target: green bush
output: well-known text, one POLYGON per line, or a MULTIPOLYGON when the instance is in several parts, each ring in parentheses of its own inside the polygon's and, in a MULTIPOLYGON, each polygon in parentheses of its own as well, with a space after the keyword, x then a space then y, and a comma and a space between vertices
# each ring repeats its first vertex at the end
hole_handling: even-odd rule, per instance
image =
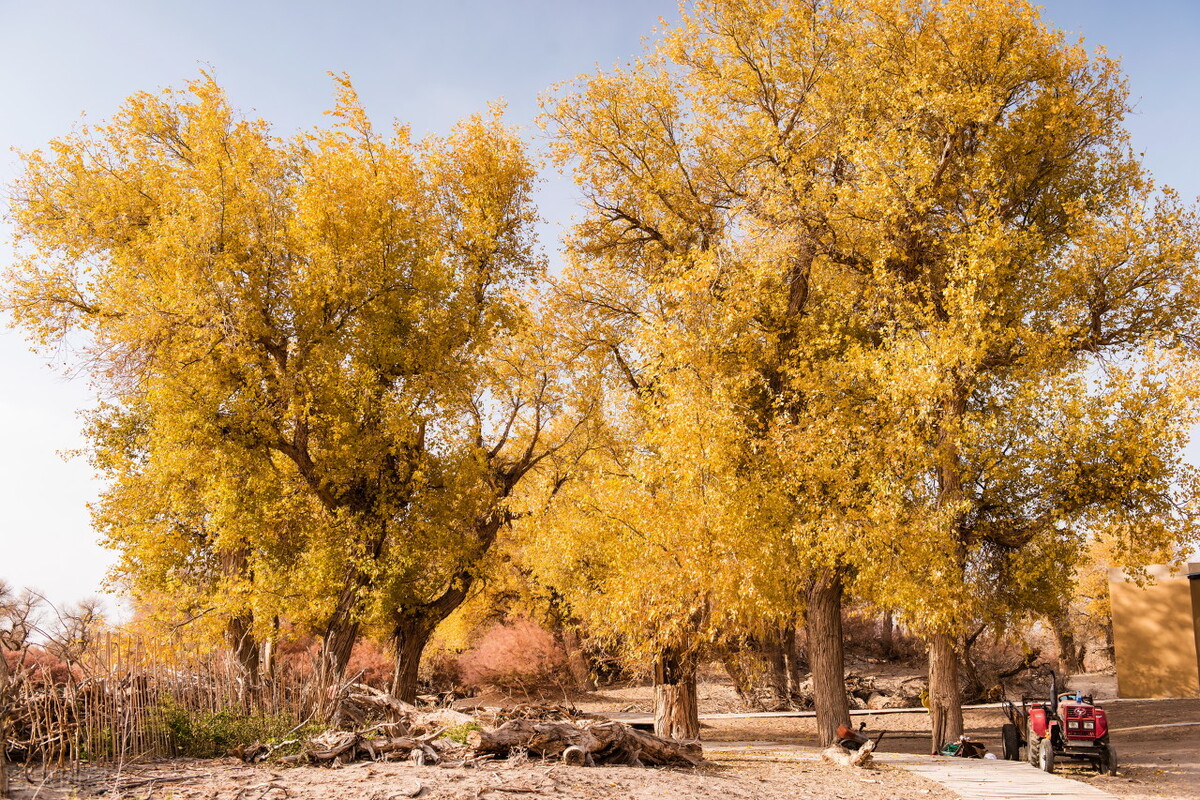
POLYGON ((287 717, 245 713, 231 710, 224 710, 213 713, 189 710, 169 701, 160 706, 162 718, 177 753, 182 756, 204 758, 226 755, 230 750, 260 742, 269 744, 282 740, 295 726, 295 721, 287 717))
POLYGON ((448 738, 460 744, 467 744, 467 738, 470 732, 482 730, 481 726, 472 720, 450 728, 445 731, 443 735, 448 738))

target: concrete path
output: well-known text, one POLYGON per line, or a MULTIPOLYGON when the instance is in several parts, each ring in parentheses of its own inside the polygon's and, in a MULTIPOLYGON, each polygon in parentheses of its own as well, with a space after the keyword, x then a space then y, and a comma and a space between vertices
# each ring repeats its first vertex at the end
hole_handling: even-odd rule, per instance
POLYGON ((1057 800, 1115 800, 1113 795, 1084 783, 1044 772, 1022 761, 1007 761, 995 759, 973 759, 886 753, 876 753, 876 760, 883 764, 901 768, 938 783, 953 791, 965 800, 1029 800, 1033 798, 1053 798, 1057 800))
MULTIPOLYGON (((875 753, 875 760, 881 764, 906 770, 944 786, 965 800, 1029 800, 1045 798, 1056 800, 1117 800, 1113 795, 1086 784, 1044 772, 1024 762, 983 759, 970 759, 889 753, 875 753)), ((819 748, 771 742, 704 742, 704 753, 714 757, 733 756, 739 759, 812 762, 821 760, 819 748)))

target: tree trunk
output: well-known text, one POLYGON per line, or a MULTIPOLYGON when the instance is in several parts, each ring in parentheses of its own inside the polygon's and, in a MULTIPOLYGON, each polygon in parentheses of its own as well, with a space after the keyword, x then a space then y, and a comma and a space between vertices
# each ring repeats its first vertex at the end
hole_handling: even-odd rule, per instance
POLYGON ((673 650, 664 650, 654 665, 654 732, 657 736, 681 740, 699 739, 699 725, 694 656, 673 650))
POLYGON ((1059 671, 1060 675, 1064 680, 1071 675, 1079 674, 1085 671, 1084 660, 1086 653, 1086 645, 1077 643, 1067 610, 1065 608, 1048 616, 1048 621, 1055 638, 1058 651, 1059 671))
POLYGON ((720 649, 719 658, 737 693, 742 702, 749 706, 756 708, 760 707, 756 696, 753 673, 753 669, 747 669, 745 662, 744 648, 739 645, 731 644, 720 649))
POLYGON ((395 698, 408 703, 415 703, 418 689, 419 669, 422 654, 438 622, 423 618, 410 618, 394 623, 393 634, 393 642, 395 649, 395 667, 392 680, 391 693, 395 698))
POLYGON ((257 687, 260 680, 260 659, 261 653, 259 645, 253 634, 253 618, 248 612, 233 617, 228 621, 225 634, 227 643, 231 649, 241 671, 242 677, 249 688, 257 687))
POLYGON ((260 650, 259 645, 253 634, 253 617, 247 613, 235 616, 229 619, 225 631, 227 643, 232 651, 241 673, 238 689, 239 700, 244 713, 250 713, 260 688, 260 650))
POLYGON ((793 651, 797 668, 801 674, 801 679, 796 682, 797 685, 802 682, 804 677, 811 671, 811 663, 809 658, 808 637, 808 630, 807 625, 802 624, 794 627, 793 651))
POLYGON ((11 674, 4 645, 0 641, 0 798, 9 798, 9 784, 7 758, 6 752, 9 705, 9 687, 11 679, 11 674))
POLYGON ((327 689, 336 685, 342 680, 354 646, 358 639, 360 624, 354 619, 353 610, 355 592, 347 588, 339 599, 339 606, 327 623, 322 639, 318 678, 322 688, 327 689))
POLYGON ((360 631, 358 616, 360 594, 370 585, 371 579, 352 564, 347 568, 336 606, 327 621, 322 637, 322 645, 318 670, 318 678, 321 689, 329 689, 341 682, 360 631))
POLYGON ((800 686, 804 681, 805 665, 800 655, 800 651, 796 627, 796 620, 790 619, 782 629, 780 637, 784 643, 784 660, 787 671, 787 696, 788 708, 797 708, 791 703, 800 691, 800 686))
MULTIPOLYGON (((947 544, 953 554, 958 571, 954 577, 955 583, 965 579, 966 559, 965 528, 966 522, 965 501, 959 438, 970 392, 963 381, 956 376, 953 393, 943 399, 936 440, 939 509, 953 508, 953 516, 946 531, 947 544)), ((947 742, 957 741, 963 732, 962 703, 959 682, 959 660, 954 638, 949 633, 938 633, 929 638, 929 707, 932 719, 932 752, 936 755, 947 742)))
POLYGON ((825 570, 807 588, 808 654, 812 669, 814 702, 820 746, 827 746, 835 742, 838 725, 850 725, 849 706, 845 686, 843 640, 841 618, 843 588, 841 576, 836 570, 825 570))
POLYGON ((884 659, 890 660, 894 659, 896 655, 895 650, 895 642, 894 638, 895 626, 893 614, 889 609, 883 612, 881 623, 880 634, 881 653, 884 659))
POLYGON ((977 665, 974 650, 975 644, 987 629, 987 624, 978 627, 963 640, 959 661, 960 669, 960 695, 966 703, 986 702, 988 693, 992 687, 985 686, 984 678, 977 665))
POLYGON ((957 741, 963 732, 963 716, 959 680, 959 660, 954 639, 947 634, 935 634, 928 640, 929 674, 929 708, 932 724, 932 754, 938 754, 946 743, 957 741))
MULTIPOLYGON (((424 649, 437 626, 464 602, 475 579, 474 573, 464 570, 452 577, 442 594, 432 601, 418 605, 399 607, 392 612, 392 631, 396 657, 396 667, 393 676, 392 694, 405 702, 415 701, 418 684, 420 659, 424 649)), ((495 529, 491 529, 491 535, 494 540, 495 529)))
POLYGON ((260 675, 265 677, 268 682, 274 679, 276 672, 277 659, 276 644, 275 638, 273 636, 263 642, 260 660, 260 675))
POLYGON ((788 661, 785 642, 781 632, 773 631, 765 637, 762 643, 762 651, 768 665, 770 680, 770 689, 773 697, 770 710, 774 711, 787 708, 790 702, 788 661))
POLYGON ((578 633, 570 623, 566 622, 561 626, 560 637, 567 662, 568 669, 572 678, 574 690, 582 692, 590 692, 596 689, 596 684, 591 675, 591 670, 583 650, 578 633))
POLYGON ((550 588, 548 622, 552 632, 562 648, 574 690, 581 692, 591 692, 597 688, 591 665, 584 651, 579 633, 580 624, 578 619, 574 617, 567 601, 557 590, 550 588))

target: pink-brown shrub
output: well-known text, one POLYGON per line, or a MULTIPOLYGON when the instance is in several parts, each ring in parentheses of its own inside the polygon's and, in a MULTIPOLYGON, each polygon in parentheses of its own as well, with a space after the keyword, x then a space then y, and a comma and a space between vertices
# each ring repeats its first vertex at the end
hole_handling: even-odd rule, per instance
MULTIPOLYGON (((390 684, 394 668, 394 657, 381 643, 364 636, 355 643, 345 670, 345 679, 386 689, 390 684)), ((298 679, 316 680, 316 666, 320 658, 320 640, 313 636, 309 635, 283 640, 278 644, 274 656, 279 672, 298 679)))
POLYGON ((459 657, 459 672, 465 685, 475 687, 487 684, 503 689, 525 689, 562 683, 568 680, 564 652, 552 635, 536 622, 526 617, 519 617, 507 622, 495 625, 486 632, 476 645, 459 657))
MULTIPOLYGON (((32 682, 39 685, 61 685, 67 683, 71 675, 71 669, 65 661, 41 647, 35 646, 21 652, 5 651, 4 656, 13 675, 27 671, 32 682)), ((78 678, 79 671, 77 668, 75 672, 78 678)))
POLYGON ((373 639, 362 638, 355 644, 348 662, 346 672, 347 679, 358 675, 357 681, 379 688, 387 688, 391 682, 395 666, 395 657, 373 639))

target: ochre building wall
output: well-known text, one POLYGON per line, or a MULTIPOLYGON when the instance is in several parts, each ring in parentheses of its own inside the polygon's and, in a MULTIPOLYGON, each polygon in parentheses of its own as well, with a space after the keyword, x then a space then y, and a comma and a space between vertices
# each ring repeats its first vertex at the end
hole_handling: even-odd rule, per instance
POLYGON ((1155 565, 1148 570, 1156 582, 1143 588, 1128 580, 1120 570, 1110 570, 1110 585, 1118 692, 1119 697, 1160 697, 1200 698, 1200 580, 1188 580, 1187 572, 1200 572, 1200 564, 1191 564, 1186 568, 1180 567, 1173 577, 1169 566, 1155 565))

